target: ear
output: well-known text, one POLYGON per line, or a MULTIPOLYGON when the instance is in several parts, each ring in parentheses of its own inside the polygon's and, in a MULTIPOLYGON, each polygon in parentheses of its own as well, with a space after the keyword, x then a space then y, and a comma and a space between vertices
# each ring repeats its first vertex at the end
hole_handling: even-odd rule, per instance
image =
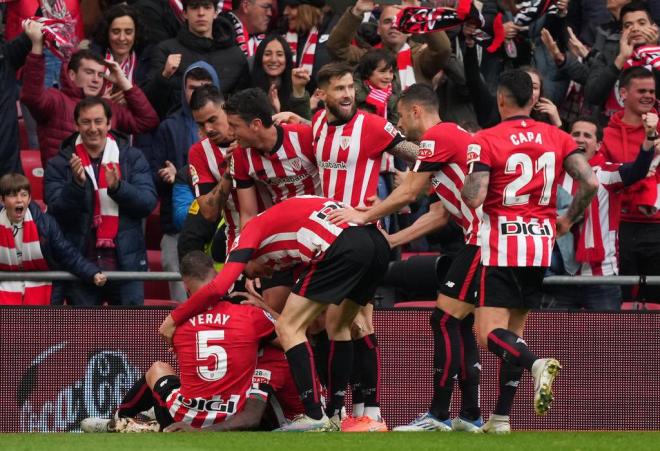
POLYGON ((326 98, 326 92, 324 89, 318 88, 317 90, 319 99, 325 102, 326 98))
POLYGON ((74 71, 70 69, 68 69, 67 72, 68 78, 69 76, 70 81, 74 81, 76 77, 76 71, 74 71))
POLYGON ((619 93, 622 101, 625 101, 627 97, 628 91, 628 89, 624 87, 620 87, 622 88, 619 88, 619 93))

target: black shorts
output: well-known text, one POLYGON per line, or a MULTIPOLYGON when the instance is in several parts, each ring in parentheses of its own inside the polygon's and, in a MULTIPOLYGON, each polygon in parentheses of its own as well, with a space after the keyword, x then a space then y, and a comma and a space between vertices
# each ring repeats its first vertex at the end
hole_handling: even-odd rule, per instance
POLYGON ((390 256, 390 247, 388 242, 381 232, 374 226, 350 227, 344 230, 324 254, 310 263, 300 275, 293 288, 293 292, 308 299, 325 304, 339 304, 345 299, 349 299, 363 306, 367 304, 373 297, 377 287, 382 280, 387 270, 390 256))
POLYGON ((526 309, 540 309, 542 298, 542 282, 547 268, 541 267, 504 267, 484 266, 482 270, 481 287, 479 306, 526 309))
POLYGON ((181 384, 179 376, 175 375, 168 375, 162 377, 157 380, 154 386, 153 391, 155 392, 162 402, 162 405, 165 406, 167 399, 171 393, 175 390, 180 388, 181 384))
POLYGON ((261 285, 261 291, 280 286, 290 287, 294 286, 295 280, 293 273, 293 269, 286 269, 288 270, 275 271, 270 278, 264 278, 266 277, 260 279, 261 285))
POLYGON ((474 245, 466 245, 454 258, 440 286, 440 293, 451 298, 470 303, 476 305, 479 300, 480 285, 482 266, 480 261, 481 257, 481 247, 474 245))

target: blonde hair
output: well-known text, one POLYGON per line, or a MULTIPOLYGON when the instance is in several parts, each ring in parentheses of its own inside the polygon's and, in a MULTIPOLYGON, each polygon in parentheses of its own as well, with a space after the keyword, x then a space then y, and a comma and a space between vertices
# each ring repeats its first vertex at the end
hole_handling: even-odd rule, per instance
POLYGON ((314 27, 319 27, 323 17, 323 13, 322 9, 306 4, 300 4, 297 8, 297 14, 296 18, 297 24, 297 32, 307 33, 314 27))

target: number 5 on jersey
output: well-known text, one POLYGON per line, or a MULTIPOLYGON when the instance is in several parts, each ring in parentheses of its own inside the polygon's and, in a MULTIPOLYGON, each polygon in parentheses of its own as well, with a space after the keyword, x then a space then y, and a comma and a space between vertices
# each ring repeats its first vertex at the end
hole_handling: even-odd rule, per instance
POLYGON ((208 366, 200 365, 197 368, 197 372, 200 378, 207 381, 216 381, 221 379, 227 374, 227 353, 223 347, 219 345, 208 343, 224 340, 224 330, 208 330, 197 332, 197 361, 205 361, 210 357, 214 357, 215 363, 208 366))

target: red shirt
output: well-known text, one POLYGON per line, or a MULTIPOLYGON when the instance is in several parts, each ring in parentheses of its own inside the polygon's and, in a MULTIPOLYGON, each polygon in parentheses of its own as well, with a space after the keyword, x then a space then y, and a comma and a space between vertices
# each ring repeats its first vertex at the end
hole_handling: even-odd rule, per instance
MULTIPOLYGON (((231 170, 227 163, 228 148, 222 148, 213 143, 210 139, 206 138, 196 143, 190 148, 188 157, 191 180, 196 197, 206 193, 200 192, 200 185, 207 184, 216 184, 221 181, 223 176, 227 170, 231 170)), ((227 248, 230 248, 239 232, 239 223, 240 225, 238 197, 235 189, 232 189, 222 212, 226 222, 227 248)))
POLYGON ((481 208, 471 209, 461 199, 461 191, 467 171, 467 150, 472 141, 472 136, 466 131, 454 123, 444 122, 436 125, 427 130, 421 138, 417 161, 412 171, 417 172, 433 172, 431 180, 434 191, 441 200, 444 206, 463 228, 466 244, 478 245, 477 233, 481 214, 481 208))
POLYGON ((321 180, 323 196, 343 202, 353 207, 366 207, 365 200, 376 194, 383 153, 404 139, 395 127, 382 117, 359 110, 348 122, 338 125, 329 124, 326 118, 326 111, 324 110, 315 115, 313 120, 314 150, 321 180))
POLYGON ((333 210, 347 207, 343 204, 326 198, 312 196, 302 196, 288 199, 268 209, 247 223, 231 249, 223 269, 212 281, 172 312, 173 319, 179 324, 193 315, 201 312, 218 302, 218 297, 225 295, 244 269, 248 261, 256 260, 272 268, 276 271, 291 268, 301 263, 307 264, 327 250, 334 241, 349 224, 338 226, 331 223, 327 218, 328 213, 333 210))
POLYGON ((274 336, 274 327, 272 318, 261 309, 222 301, 212 309, 196 315, 178 326, 174 334, 173 343, 177 358, 181 382, 179 394, 188 399, 201 398, 208 401, 213 400, 212 408, 200 408, 199 404, 190 403, 190 407, 201 412, 205 417, 211 410, 215 417, 212 422, 217 422, 241 410, 251 387, 252 377, 256 367, 258 351, 262 340, 274 336))
POLYGON ((238 148, 234 153, 234 176, 238 188, 247 188, 255 185, 255 181, 262 182, 267 191, 267 198, 262 200, 265 205, 272 205, 292 197, 304 195, 320 195, 320 182, 312 145, 312 128, 307 125, 296 125, 285 124, 277 126, 278 140, 275 146, 267 155, 253 148, 238 148))
POLYGON ((524 117, 506 119, 494 127, 478 132, 468 150, 468 164, 471 172, 486 170, 490 172, 488 191, 483 207, 483 217, 479 232, 482 251, 482 263, 486 266, 508 266, 519 267, 532 266, 549 267, 554 240, 556 216, 556 190, 564 159, 578 148, 571 136, 556 127, 524 117))

